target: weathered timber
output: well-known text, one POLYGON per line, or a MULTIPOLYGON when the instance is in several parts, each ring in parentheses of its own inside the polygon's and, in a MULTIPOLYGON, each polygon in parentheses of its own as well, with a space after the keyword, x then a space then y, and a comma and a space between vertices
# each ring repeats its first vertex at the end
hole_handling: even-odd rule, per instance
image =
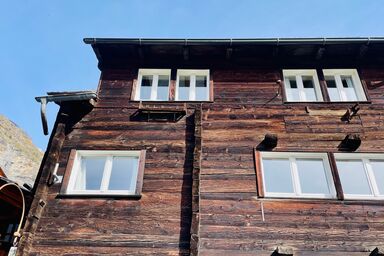
MULTIPOLYGON (((329 154, 338 199, 326 200, 264 198, 260 174, 255 172, 255 164, 261 164, 254 149, 264 140, 266 134, 276 134, 279 142, 268 150, 275 151, 345 153, 345 147, 338 147, 347 134, 359 134, 361 143, 356 152, 382 153, 384 149, 384 72, 381 66, 344 61, 338 64, 327 62, 328 47, 319 60, 315 60, 319 47, 315 46, 311 55, 314 59, 290 65, 272 65, 268 62, 255 65, 238 66, 234 63, 228 64, 238 53, 234 46, 228 61, 226 47, 221 53, 224 64, 216 64, 208 61, 195 66, 196 48, 190 48, 188 61, 162 58, 173 63, 161 67, 171 69, 170 99, 174 100, 176 68, 210 68, 210 102, 140 102, 133 99, 138 68, 160 68, 153 62, 147 62, 151 48, 141 47, 140 66, 133 64, 122 67, 101 65, 102 73, 98 90, 98 100, 92 110, 79 118, 71 120, 69 128, 57 127, 47 154, 49 158, 43 162, 36 191, 35 209, 43 194, 46 205, 36 220, 36 209, 31 211, 20 248, 27 255, 167 255, 270 255, 278 248, 288 248, 295 255, 368 255, 383 246, 384 228, 384 201, 345 200, 333 156, 329 154), (64 175, 64 182, 68 177, 70 151, 74 150, 146 150, 141 199, 117 198, 60 198, 61 183, 47 188, 45 177, 54 163, 59 162, 58 175, 64 175), (360 110, 347 119, 342 116, 356 103, 348 102, 312 102, 290 103, 284 101, 282 68, 313 68, 318 70, 336 67, 358 69, 368 101, 359 103, 360 110), (185 111, 180 118, 164 118, 130 119, 140 108, 159 113, 185 111)), ((319 76, 324 99, 329 100, 323 77, 319 76)), ((273 61, 278 61, 285 48, 280 46, 273 61)))
POLYGON ((195 132, 194 136, 195 140, 194 157, 193 162, 192 185, 192 218, 191 223, 190 254, 194 256, 198 255, 199 240, 199 236, 200 216, 199 218, 200 210, 200 206, 199 202, 200 198, 200 173, 201 165, 202 143, 202 136, 201 138, 202 130, 202 107, 200 107, 195 109, 194 118, 195 116, 195 132))

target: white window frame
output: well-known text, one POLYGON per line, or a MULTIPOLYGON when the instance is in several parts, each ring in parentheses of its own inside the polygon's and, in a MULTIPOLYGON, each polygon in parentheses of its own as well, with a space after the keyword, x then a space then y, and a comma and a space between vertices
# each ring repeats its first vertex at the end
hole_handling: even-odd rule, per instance
POLYGON ((177 71, 177 75, 175 93, 175 100, 178 101, 185 101, 187 100, 179 100, 179 77, 182 76, 189 76, 190 78, 189 95, 189 99, 188 101, 209 101, 210 97, 210 74, 209 69, 194 70, 188 69, 178 69, 177 71), (207 98, 203 100, 196 100, 196 76, 206 76, 207 86, 206 88, 207 92, 207 98))
POLYGON ((140 164, 141 151, 118 151, 104 150, 100 151, 94 150, 77 150, 76 153, 66 192, 66 194, 75 195, 135 195, 140 164), (136 178, 135 187, 131 190, 108 190, 109 181, 111 176, 112 166, 113 157, 117 156, 128 157, 138 157, 138 168, 136 171, 136 178), (100 190, 75 190, 74 188, 76 180, 78 176, 79 171, 81 171, 82 157, 105 157, 106 161, 104 167, 100 190))
POLYGON ((295 100, 289 99, 288 96, 288 91, 290 83, 288 77, 290 77, 294 76, 296 79, 297 88, 299 91, 299 98, 300 96, 299 102, 322 102, 323 98, 317 73, 316 69, 285 69, 284 71, 283 69, 284 84, 284 88, 286 95, 287 95, 286 100, 292 102, 298 102, 295 100), (314 86, 316 97, 317 95, 317 100, 315 101, 311 101, 306 99, 306 96, 304 90, 303 80, 303 76, 311 76, 313 79, 314 86))
MULTIPOLYGON (((369 187, 373 195, 359 194, 347 194, 343 191, 344 195, 344 199, 363 199, 380 200, 384 200, 384 194, 380 194, 379 191, 371 164, 370 165, 370 160, 384 160, 384 155, 382 154, 355 153, 334 153, 335 160, 337 165, 337 160, 362 160, 364 171, 368 181, 369 187)), ((340 177, 341 186, 343 186, 342 181, 340 177)))
MULTIPOLYGON (((367 99, 360 79, 358 73, 356 69, 323 69, 324 78, 328 76, 333 77, 335 81, 337 90, 339 94, 340 101, 367 101, 367 99), (346 98, 345 88, 344 88, 342 83, 341 76, 351 76, 356 95, 357 100, 351 100, 346 98)), ((328 87, 327 85, 327 89, 328 91, 328 87)), ((338 101, 334 101, 332 102, 336 102, 338 101)))
POLYGON ((328 156, 326 153, 286 152, 260 152, 261 160, 261 166, 262 180, 264 192, 264 197, 290 198, 312 198, 329 199, 333 199, 337 198, 335 186, 329 161, 328 156), (327 184, 329 190, 329 194, 322 194, 302 193, 301 190, 299 176, 296 161, 297 158, 304 159, 322 159, 326 178, 327 184), (290 164, 291 174, 294 193, 272 192, 267 192, 266 187, 266 181, 265 179, 263 161, 265 159, 284 159, 289 160, 290 164))
POLYGON ((167 96, 168 94, 168 98, 166 101, 169 101, 169 95, 171 76, 171 69, 139 69, 138 74, 137 84, 134 99, 138 101, 164 101, 163 99, 157 99, 158 86, 159 76, 162 75, 166 75, 169 77, 168 84, 168 91, 167 96), (142 77, 147 75, 150 76, 153 76, 151 92, 151 96, 150 99, 140 99, 141 88, 142 86, 142 77))

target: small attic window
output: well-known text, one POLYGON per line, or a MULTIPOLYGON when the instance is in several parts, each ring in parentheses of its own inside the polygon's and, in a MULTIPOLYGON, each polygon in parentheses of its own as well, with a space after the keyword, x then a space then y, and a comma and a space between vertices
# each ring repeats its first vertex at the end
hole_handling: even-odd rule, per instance
POLYGON ((301 70, 283 70, 284 82, 285 92, 287 101, 292 102, 312 102, 323 101, 318 77, 315 69, 305 69, 301 70))
POLYGON ((331 101, 367 101, 364 91, 358 74, 356 69, 324 69, 323 71, 325 79, 327 86, 328 93, 331 101))
POLYGON ((175 101, 210 101, 210 87, 209 70, 196 70, 178 69, 177 72, 176 90, 175 97, 175 101))
POLYGON ((171 69, 139 69, 138 78, 138 85, 135 92, 134 100, 147 101, 169 101, 169 93, 171 69))

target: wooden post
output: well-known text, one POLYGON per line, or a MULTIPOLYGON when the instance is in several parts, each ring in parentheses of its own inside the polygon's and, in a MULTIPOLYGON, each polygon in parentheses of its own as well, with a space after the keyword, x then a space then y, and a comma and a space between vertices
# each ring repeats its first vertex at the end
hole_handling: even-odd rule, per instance
POLYGON ((339 200, 343 200, 344 198, 343 190, 342 188, 340 179, 339 174, 337 168, 336 161, 334 156, 333 153, 328 153, 328 157, 330 162, 330 165, 334 182, 335 187, 336 191, 337 197, 339 200))
POLYGON ((192 215, 191 226, 190 235, 191 233, 190 242, 190 255, 197 256, 198 252, 199 232, 198 234, 199 226, 199 211, 200 207, 199 203, 200 193, 200 171, 201 165, 202 143, 202 104, 197 108, 196 108, 194 113, 195 117, 194 121, 195 123, 195 133, 194 131, 195 142, 192 177, 192 215))
POLYGON ((29 252, 32 241, 39 222, 39 218, 43 210, 48 194, 49 187, 48 186, 47 181, 50 175, 59 159, 60 153, 65 137, 65 133, 68 116, 60 110, 49 143, 42 162, 40 168, 38 175, 36 179, 33 191, 35 192, 33 201, 28 215, 26 221, 19 244, 16 255, 18 256, 29 255, 29 252))

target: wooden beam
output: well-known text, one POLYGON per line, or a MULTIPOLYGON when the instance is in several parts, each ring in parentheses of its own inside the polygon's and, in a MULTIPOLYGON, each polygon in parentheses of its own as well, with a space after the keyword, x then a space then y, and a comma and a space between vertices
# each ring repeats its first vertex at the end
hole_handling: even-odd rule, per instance
POLYGON ((254 149, 254 159, 255 163, 256 181, 258 197, 264 197, 264 192, 262 176, 261 163, 262 159, 261 158, 260 151, 257 151, 257 149, 254 149))
POLYGON ((323 46, 319 47, 316 53, 316 60, 318 60, 322 59, 323 56, 325 52, 325 48, 326 47, 323 46))
POLYGON ((28 214, 21 239, 18 248, 16 256, 29 255, 29 251, 31 247, 34 235, 36 231, 38 225, 39 219, 38 217, 42 211, 42 209, 48 196, 48 189, 47 181, 56 164, 59 160, 60 153, 65 137, 66 126, 68 122, 69 115, 65 113, 60 110, 49 143, 48 149, 45 154, 44 159, 46 159, 42 163, 36 180, 40 182, 35 193, 35 195, 28 214))
POLYGON ((229 47, 226 49, 226 59, 229 60, 231 59, 233 52, 233 48, 229 47))
POLYGON ((186 45, 183 49, 183 57, 185 61, 189 60, 189 49, 186 45))
POLYGON ((344 195, 342 187, 340 178, 337 167, 336 161, 333 153, 328 153, 328 158, 330 162, 330 165, 334 183, 336 191, 337 197, 339 200, 343 200, 344 199, 344 195))
POLYGON ((194 117, 195 133, 194 131, 195 142, 193 162, 192 181, 192 218, 190 234, 190 255, 197 256, 199 252, 198 253, 199 243, 199 231, 200 219, 199 215, 200 209, 200 205, 199 201, 200 197, 200 173, 201 165, 202 143, 202 105, 201 105, 195 109, 194 117))
POLYGON ((360 59, 364 58, 364 57, 366 54, 369 48, 369 44, 363 44, 359 49, 358 55, 357 58, 360 59))

